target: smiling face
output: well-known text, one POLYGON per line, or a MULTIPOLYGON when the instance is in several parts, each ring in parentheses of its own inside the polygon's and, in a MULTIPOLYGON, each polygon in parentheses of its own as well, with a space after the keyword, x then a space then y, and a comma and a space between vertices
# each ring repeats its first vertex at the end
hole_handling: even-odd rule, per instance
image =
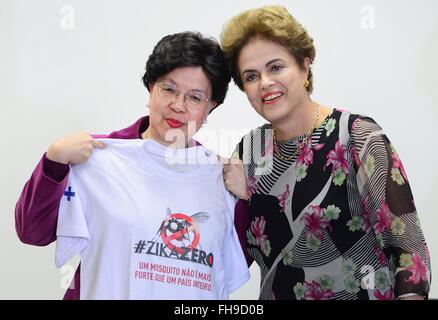
POLYGON ((149 127, 145 133, 147 137, 151 138, 160 143, 167 146, 171 145, 175 147, 181 148, 185 147, 194 134, 198 131, 208 114, 215 106, 215 102, 201 102, 199 108, 193 109, 188 107, 188 105, 185 101, 184 93, 191 92, 199 93, 209 99, 211 96, 211 85, 209 80, 204 73, 201 67, 185 67, 175 69, 164 76, 158 78, 156 84, 151 84, 150 91, 150 110, 149 127), (176 100, 169 100, 159 94, 159 85, 163 84, 168 85, 173 88, 177 88, 181 93, 176 100))
POLYGON ((265 39, 255 38, 249 41, 241 50, 238 59, 237 64, 245 93, 253 108, 265 119, 275 126, 287 122, 294 117, 295 114, 299 114, 299 109, 304 107, 305 102, 308 101, 308 94, 304 86, 307 79, 309 67, 309 59, 305 59, 303 67, 299 66, 293 56, 283 47, 279 44, 265 39))

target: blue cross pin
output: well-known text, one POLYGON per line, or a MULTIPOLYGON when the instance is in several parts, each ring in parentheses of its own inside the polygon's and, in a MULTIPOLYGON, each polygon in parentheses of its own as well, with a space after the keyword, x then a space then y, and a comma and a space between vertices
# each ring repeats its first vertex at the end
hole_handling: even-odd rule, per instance
POLYGON ((68 189, 69 190, 64 192, 64 196, 67 196, 67 201, 71 201, 71 197, 74 197, 75 196, 75 192, 72 192, 71 189, 72 189, 69 185, 68 189))

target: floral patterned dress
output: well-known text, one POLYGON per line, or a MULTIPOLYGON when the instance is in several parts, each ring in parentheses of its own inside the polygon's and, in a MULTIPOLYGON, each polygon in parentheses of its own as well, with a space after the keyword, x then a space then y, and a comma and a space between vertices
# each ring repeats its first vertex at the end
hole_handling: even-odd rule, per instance
POLYGON ((241 158, 244 162, 250 196, 250 225, 246 232, 248 254, 257 262, 261 271, 260 299, 345 299, 390 300, 404 295, 417 294, 428 296, 431 274, 429 253, 422 233, 407 176, 397 153, 379 125, 370 118, 335 109, 313 133, 297 157, 285 161, 276 156, 279 150, 284 156, 293 154, 301 137, 273 144, 271 126, 267 124, 254 130, 244 137, 238 147, 241 158))

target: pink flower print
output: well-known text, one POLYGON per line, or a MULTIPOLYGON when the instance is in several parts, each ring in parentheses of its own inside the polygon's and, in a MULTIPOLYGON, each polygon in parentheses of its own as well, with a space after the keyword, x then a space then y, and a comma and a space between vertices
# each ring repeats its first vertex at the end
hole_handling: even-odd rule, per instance
POLYGON ((386 257, 384 253, 379 246, 374 246, 373 250, 377 256, 379 260, 379 262, 381 266, 385 266, 386 264, 386 257))
POLYGON ((384 292, 384 294, 381 293, 379 289, 376 289, 374 292, 374 296, 379 300, 394 300, 394 297, 392 285, 388 290, 384 292))
POLYGON ((310 300, 325 300, 333 298, 334 295, 332 290, 328 289, 324 290, 321 285, 317 282, 313 280, 311 283, 310 283, 306 281, 307 290, 305 295, 305 299, 310 300))
POLYGON ((321 241, 323 240, 322 228, 326 228, 327 226, 331 231, 331 226, 329 221, 325 220, 323 217, 323 209, 318 206, 311 206, 311 208, 312 212, 304 214, 303 218, 308 229, 307 234, 307 239, 308 239, 313 235, 321 241))
POLYGON ((254 221, 251 224, 251 231, 255 237, 256 238, 256 242, 259 247, 261 247, 264 241, 268 238, 266 234, 264 233, 265 229, 266 221, 265 221, 263 216, 261 217, 256 217, 254 221))
POLYGON ((376 232, 380 234, 390 227, 391 223, 391 214, 388 206, 383 200, 381 206, 376 212, 377 217, 377 221, 374 226, 376 232))
POLYGON ((273 139, 266 144, 264 149, 261 153, 261 156, 264 157, 269 154, 273 154, 274 149, 277 154, 278 150, 278 146, 275 144, 274 146, 273 139))
POLYGON ((280 211, 284 212, 286 206, 286 202, 289 197, 290 193, 289 186, 289 184, 286 184, 285 189, 285 191, 280 195, 276 197, 279 199, 280 208, 281 206, 282 210, 280 211))
POLYGON ((406 270, 411 272, 412 274, 408 280, 414 284, 418 284, 421 280, 426 281, 428 281, 427 274, 428 273, 427 268, 420 256, 415 252, 412 255, 412 262, 413 262, 412 266, 406 268, 406 270))
POLYGON ((404 179, 407 181, 407 175, 405 171, 404 167, 399 157, 397 152, 393 152, 391 158, 392 156, 393 164, 393 168, 398 168, 400 171, 404 179))
POLYGON ((248 193, 250 199, 252 195, 257 188, 257 182, 255 177, 253 176, 249 176, 248 179, 247 183, 248 185, 248 193))
POLYGON ((368 204, 369 196, 365 197, 367 198, 361 200, 362 204, 363 211, 362 214, 364 222, 363 223, 362 229, 365 233, 369 233, 371 230, 371 224, 370 219, 371 213, 368 208, 368 204))
POLYGON ((364 216, 364 221, 362 226, 362 230, 366 233, 368 234, 371 230, 371 223, 369 219, 366 219, 364 216))
POLYGON ((358 122, 359 119, 360 121, 360 118, 357 118, 353 123, 351 128, 353 129, 351 130, 355 130, 357 126, 358 122))
POLYGON ((328 159, 324 167, 324 169, 331 164, 333 165, 332 169, 332 173, 336 171, 336 169, 341 168, 344 173, 348 174, 349 172, 349 165, 347 160, 346 159, 347 150, 346 149, 342 144, 340 140, 338 140, 335 145, 335 149, 332 150, 328 153, 327 158, 328 159))
POLYGON ((357 168, 359 168, 361 166, 361 162, 359 156, 359 155, 355 146, 353 144, 351 148, 351 153, 352 159, 353 159, 355 163, 357 168))
POLYGON ((312 140, 313 139, 309 138, 306 145, 303 147, 297 159, 297 164, 306 164, 307 168, 308 167, 312 164, 313 164, 313 158, 314 154, 313 149, 317 151, 323 148, 324 144, 319 144, 315 145, 312 149, 312 140))

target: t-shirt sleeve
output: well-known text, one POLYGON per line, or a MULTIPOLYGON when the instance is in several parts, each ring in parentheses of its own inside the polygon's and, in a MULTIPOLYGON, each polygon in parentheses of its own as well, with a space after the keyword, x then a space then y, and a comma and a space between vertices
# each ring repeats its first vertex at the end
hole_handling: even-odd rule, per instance
POLYGON ((55 255, 55 263, 58 268, 65 264, 70 259, 76 255, 81 253, 87 246, 90 239, 90 236, 80 195, 79 188, 75 174, 74 165, 70 171, 66 188, 62 199, 60 203, 58 218, 56 235, 57 235, 55 255))
POLYGON ((228 191, 224 190, 229 211, 227 219, 227 232, 222 254, 224 262, 228 293, 231 293, 248 281, 250 276, 247 264, 234 224, 234 210, 237 200, 228 191))

